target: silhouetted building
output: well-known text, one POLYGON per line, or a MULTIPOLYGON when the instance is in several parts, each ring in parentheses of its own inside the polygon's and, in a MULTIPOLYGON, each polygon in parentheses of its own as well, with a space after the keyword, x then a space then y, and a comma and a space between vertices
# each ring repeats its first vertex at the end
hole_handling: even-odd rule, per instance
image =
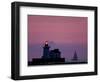
POLYGON ((61 51, 60 53, 59 49, 55 49, 53 50, 52 50, 49 52, 50 58, 54 58, 53 59, 57 58, 61 58, 61 51))
POLYGON ((43 49, 43 56, 40 58, 34 58, 33 57, 32 62, 28 62, 28 65, 38 65, 51 64, 57 64, 64 63, 65 62, 65 58, 61 58, 61 51, 60 53, 59 49, 49 50, 50 48, 50 46, 49 46, 47 41, 46 41, 44 46, 43 49))
POLYGON ((60 53, 59 49, 49 50, 50 46, 49 46, 47 41, 46 41, 44 46, 43 49, 43 54, 42 58, 45 59, 54 59, 61 58, 61 51, 60 53))
POLYGON ((46 40, 45 45, 43 48, 43 54, 42 58, 45 59, 50 58, 49 51, 50 46, 49 48, 48 43, 48 42, 46 40))
POLYGON ((49 58, 54 59, 61 58, 61 51, 60 53, 59 49, 49 50, 50 46, 49 48, 48 43, 46 40, 45 45, 43 48, 43 54, 42 58, 44 59, 48 59, 49 58))

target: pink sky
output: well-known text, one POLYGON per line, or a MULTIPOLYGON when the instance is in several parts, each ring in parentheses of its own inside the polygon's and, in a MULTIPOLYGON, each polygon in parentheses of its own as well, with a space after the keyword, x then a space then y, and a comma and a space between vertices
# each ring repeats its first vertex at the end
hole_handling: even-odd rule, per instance
POLYGON ((33 15, 29 15, 28 18, 28 36, 29 44, 43 43, 45 41, 54 41, 56 43, 66 43, 83 44, 87 43, 87 17, 69 17, 65 16, 67 17, 63 16, 43 16, 33 15))
POLYGON ((45 41, 49 41, 50 50, 56 48, 58 48, 61 52, 61 56, 65 58, 70 60, 73 56, 75 49, 77 53, 80 60, 87 61, 87 33, 88 29, 87 31, 88 18, 86 17, 76 17, 60 16, 45 16, 39 15, 41 16, 37 15, 29 15, 28 18, 28 58, 30 62, 32 59, 33 58, 41 58, 41 57, 43 54, 43 45, 45 41))

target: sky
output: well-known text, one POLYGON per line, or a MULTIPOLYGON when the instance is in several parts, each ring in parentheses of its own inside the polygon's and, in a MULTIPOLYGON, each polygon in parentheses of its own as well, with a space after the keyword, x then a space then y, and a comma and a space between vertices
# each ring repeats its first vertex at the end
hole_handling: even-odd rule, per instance
POLYGON ((53 49, 58 48, 61 52, 61 57, 66 58, 66 60, 70 60, 73 56, 74 52, 76 51, 80 60, 85 61, 87 61, 87 35, 88 29, 87 31, 88 27, 87 27, 88 22, 88 18, 86 17, 79 17, 63 16, 54 16, 32 15, 28 15, 28 60, 31 61, 33 57, 34 58, 40 58, 43 54, 43 48, 45 41, 48 41, 48 43, 50 47, 50 49, 53 49))

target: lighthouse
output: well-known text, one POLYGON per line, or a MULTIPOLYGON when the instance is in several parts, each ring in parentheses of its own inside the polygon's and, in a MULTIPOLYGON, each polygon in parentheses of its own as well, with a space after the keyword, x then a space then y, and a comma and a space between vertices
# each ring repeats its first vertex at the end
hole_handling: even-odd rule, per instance
POLYGON ((50 58, 49 55, 49 50, 50 46, 48 45, 48 41, 45 41, 45 44, 43 48, 43 54, 42 58, 45 59, 50 58))
POLYGON ((33 57, 32 62, 27 63, 30 65, 42 65, 55 64, 64 63, 65 62, 65 58, 61 58, 61 51, 60 53, 59 49, 56 49, 50 50, 50 46, 48 45, 48 41, 45 41, 43 48, 43 56, 42 54, 41 58, 34 58, 33 57))

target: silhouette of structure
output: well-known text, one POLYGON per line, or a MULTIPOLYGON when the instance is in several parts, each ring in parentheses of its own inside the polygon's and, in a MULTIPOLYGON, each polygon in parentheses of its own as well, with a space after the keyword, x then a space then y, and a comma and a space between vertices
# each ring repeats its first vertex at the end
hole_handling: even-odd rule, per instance
POLYGON ((72 60, 75 61, 79 60, 78 59, 78 57, 76 51, 75 52, 72 60))
POLYGON ((50 58, 49 51, 50 46, 49 48, 48 43, 48 42, 46 40, 45 45, 43 48, 43 54, 42 58, 45 59, 50 58))
POLYGON ((73 56, 71 60, 73 61, 67 62, 69 61, 65 62, 65 58, 61 58, 61 53, 59 49, 50 50, 50 46, 48 45, 48 41, 46 41, 43 47, 43 56, 42 54, 41 58, 33 58, 32 61, 28 61, 28 66, 39 65, 48 65, 52 64, 50 65, 55 64, 87 64, 87 61, 79 61, 79 59, 76 51, 75 51, 73 56))
POLYGON ((59 49, 49 50, 50 46, 49 48, 48 43, 46 40, 45 45, 43 48, 43 54, 42 58, 45 59, 54 59, 61 58, 61 51, 60 53, 59 49))
POLYGON ((41 58, 33 58, 31 62, 28 62, 28 65, 43 65, 48 64, 46 65, 51 64, 57 64, 64 63, 65 62, 65 58, 61 58, 61 51, 60 53, 59 49, 49 50, 50 48, 49 44, 48 46, 48 41, 46 41, 44 46, 43 49, 43 54, 41 58))

